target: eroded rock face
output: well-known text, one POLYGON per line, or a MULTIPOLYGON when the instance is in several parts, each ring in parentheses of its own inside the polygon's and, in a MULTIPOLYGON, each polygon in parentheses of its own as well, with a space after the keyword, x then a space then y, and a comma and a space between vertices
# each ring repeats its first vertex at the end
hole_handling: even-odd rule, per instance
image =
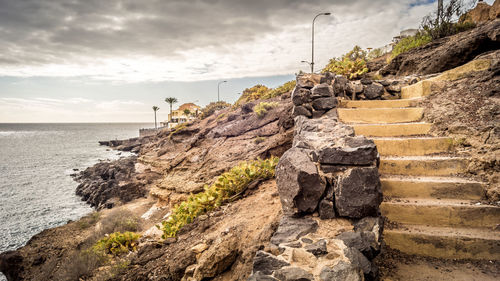
POLYGON ((289 243, 297 240, 301 237, 307 234, 312 233, 316 231, 318 227, 318 223, 310 218, 293 218, 288 216, 284 216, 281 220, 279 224, 278 228, 271 239, 271 243, 277 246, 283 243, 289 243))
POLYGON ((356 167, 348 170, 341 175, 337 184, 334 188, 335 192, 335 205, 340 216, 355 218, 360 218, 368 216, 377 216, 379 211, 379 206, 382 201, 382 195, 380 182, 377 167, 356 167))
POLYGON ((311 152, 300 148, 292 148, 286 152, 281 158, 276 170, 276 178, 281 201, 284 213, 290 215, 306 212, 313 212, 317 207, 319 200, 323 194, 326 186, 325 182, 320 176, 317 168, 308 155, 311 152))

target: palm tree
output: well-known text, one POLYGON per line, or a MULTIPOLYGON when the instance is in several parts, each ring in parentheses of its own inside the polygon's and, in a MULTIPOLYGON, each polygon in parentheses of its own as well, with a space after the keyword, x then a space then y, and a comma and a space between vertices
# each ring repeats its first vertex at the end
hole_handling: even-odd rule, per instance
POLYGON ((173 104, 178 102, 178 100, 174 97, 169 97, 165 99, 165 103, 166 101, 170 106, 170 120, 168 121, 172 121, 172 108, 173 104))
POLYGON ((156 113, 160 108, 156 106, 153 106, 152 108, 154 112, 155 120, 155 129, 157 129, 157 122, 156 113))
POLYGON ((183 113, 184 113, 185 116, 189 117, 191 113, 189 109, 184 109, 183 113))

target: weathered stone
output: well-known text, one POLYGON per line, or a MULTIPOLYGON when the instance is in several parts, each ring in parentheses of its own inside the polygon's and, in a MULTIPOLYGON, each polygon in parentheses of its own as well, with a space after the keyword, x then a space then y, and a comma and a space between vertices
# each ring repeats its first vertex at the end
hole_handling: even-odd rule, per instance
POLYGON ((351 247, 355 248, 365 255, 367 258, 371 259, 375 257, 379 253, 380 249, 380 244, 375 239, 375 235, 371 232, 367 231, 357 232, 348 231, 340 234, 335 238, 342 240, 347 247, 351 247))
POLYGON ((348 169, 349 168, 348 166, 340 165, 332 165, 322 164, 321 163, 320 168, 323 173, 334 174, 339 173, 337 172, 342 172, 348 169))
POLYGON ((320 164, 346 165, 369 165, 374 163, 377 158, 378 152, 373 141, 361 136, 357 136, 355 137, 347 137, 343 139, 344 143, 343 146, 328 146, 321 149, 318 154, 320 164))
POLYGON ((359 81, 364 85, 369 85, 373 83, 374 82, 370 79, 366 78, 363 78, 359 81))
POLYGON ((276 256, 270 254, 263 251, 258 251, 254 259, 253 264, 253 272, 254 274, 258 272, 260 272, 266 275, 271 275, 274 271, 279 269, 285 266, 291 265, 287 262, 283 260, 278 259, 276 256))
POLYGON ((351 94, 355 93, 356 94, 363 92, 363 86, 360 81, 350 81, 348 84, 347 91, 351 94))
POLYGON ((343 175, 339 177, 338 184, 334 187, 335 195, 335 205, 339 215, 341 216, 353 218, 360 218, 368 216, 377 216, 379 212, 379 206, 382 201, 382 194, 378 171, 377 167, 359 167, 347 170, 343 175))
POLYGON ((366 85, 364 88, 364 94, 366 98, 371 100, 376 99, 381 97, 384 92, 384 88, 381 84, 375 83, 371 83, 373 84, 366 85))
POLYGON ((319 201, 325 190, 326 184, 319 174, 316 166, 311 160, 308 155, 308 151, 300 148, 293 147, 284 153, 279 162, 276 168, 276 179, 283 210, 285 214, 290 215, 301 213, 311 213, 317 208, 319 201))
POLYGON ((375 81, 377 82, 384 86, 385 87, 390 85, 391 83, 390 81, 386 80, 379 80, 375 81))
POLYGON ((358 232, 367 231, 372 232, 376 235, 376 239, 378 242, 380 238, 383 231, 384 221, 383 216, 378 216, 380 217, 365 217, 354 223, 353 222, 354 230, 358 232))
POLYGON ((300 248, 302 247, 302 243, 301 245, 300 241, 296 241, 289 243, 283 246, 294 248, 300 248))
POLYGON ((349 81, 346 77, 338 75, 338 76, 335 77, 333 84, 334 95, 338 97, 345 97, 345 94, 347 90, 349 81))
POLYGON ((316 231, 318 227, 318 223, 310 218, 294 218, 286 216, 281 219, 278 228, 272 237, 270 242, 275 245, 279 245, 283 243, 287 243, 292 242, 297 240, 301 237, 316 231))
POLYGON ((355 248, 351 247, 344 249, 344 254, 354 266, 361 268, 364 274, 366 274, 370 273, 372 267, 371 263, 360 251, 355 248))
POLYGON ((301 116, 312 117, 312 115, 311 111, 307 110, 304 106, 294 106, 293 109, 292 113, 293 117, 301 116))
POLYGON ((319 205, 319 214, 321 219, 332 219, 336 217, 334 207, 333 201, 322 199, 319 205))
POLYGON ((329 85, 325 83, 317 85, 311 90, 311 98, 314 99, 320 98, 323 97, 330 97, 334 96, 332 86, 329 85))
POLYGON ((333 80, 335 77, 335 75, 334 74, 330 72, 327 72, 323 74, 320 80, 320 84, 326 83, 327 84, 331 85, 333 80))
POLYGON ((314 110, 312 114, 312 118, 315 119, 322 117, 325 113, 327 111, 321 110, 314 110))
POLYGON ((318 241, 305 247, 304 246, 305 250, 315 255, 316 256, 320 256, 324 255, 328 253, 327 248, 327 244, 325 240, 323 239, 322 239, 318 241))
POLYGON ((385 90, 386 89, 389 92, 393 93, 397 93, 401 92, 401 84, 397 81, 393 81, 390 85, 386 86, 385 90))
POLYGON ((304 104, 304 103, 308 103, 312 101, 311 94, 311 90, 305 88, 301 88, 297 86, 296 86, 293 91, 292 94, 292 101, 294 105, 298 106, 304 104))
POLYGON ((278 280, 285 281, 310 281, 314 280, 314 276, 309 272, 305 271, 305 270, 298 267, 287 267, 277 270, 274 274, 274 275, 278 280))
POLYGON ((320 281, 330 281, 334 280, 345 281, 359 281, 363 280, 363 274, 361 269, 350 264, 344 261, 341 261, 332 268, 327 267, 323 267, 320 274, 320 281))
POLYGON ((302 88, 306 88, 310 89, 314 87, 315 85, 320 84, 321 79, 322 75, 318 74, 303 74, 298 76, 297 77, 297 86, 301 87, 302 88))
POLYGON ((264 274, 261 272, 256 272, 256 273, 251 275, 247 280, 248 281, 277 281, 279 280, 271 276, 264 274))
POLYGON ((320 110, 324 111, 329 110, 333 108, 337 107, 337 99, 334 97, 324 97, 326 98, 321 98, 315 99, 312 103, 313 108, 316 110, 320 110))
POLYGON ((302 238, 301 241, 307 244, 309 244, 313 243, 313 240, 312 240, 308 238, 302 238))

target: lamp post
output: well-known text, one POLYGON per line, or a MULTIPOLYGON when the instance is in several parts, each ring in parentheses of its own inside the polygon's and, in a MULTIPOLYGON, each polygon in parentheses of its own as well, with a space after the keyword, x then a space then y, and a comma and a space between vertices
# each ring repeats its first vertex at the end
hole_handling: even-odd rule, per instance
POLYGON ((218 82, 218 102, 220 102, 220 86, 222 83, 226 83, 228 81, 225 80, 223 81, 218 82))
POLYGON ((312 25, 312 56, 310 65, 311 67, 311 73, 314 73, 314 25, 316 18, 323 15, 328 16, 332 14, 328 12, 329 13, 321 13, 316 15, 313 20, 312 25))

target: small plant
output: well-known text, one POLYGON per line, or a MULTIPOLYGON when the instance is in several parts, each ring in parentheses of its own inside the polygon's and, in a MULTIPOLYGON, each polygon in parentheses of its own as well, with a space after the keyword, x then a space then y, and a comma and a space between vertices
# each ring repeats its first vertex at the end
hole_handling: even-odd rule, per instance
POLYGON ((210 116, 216 112, 218 110, 220 110, 226 108, 231 107, 231 104, 227 103, 223 101, 218 101, 220 102, 213 102, 209 104, 204 108, 201 111, 200 119, 204 119, 210 116))
POLYGON ((332 58, 322 71, 322 73, 331 72, 336 74, 345 76, 349 79, 353 80, 358 78, 368 71, 366 64, 366 51, 362 50, 360 46, 355 46, 351 51, 341 57, 340 59, 336 58, 332 58))
POLYGON ((273 89, 267 87, 259 84, 252 87, 244 90, 241 96, 236 102, 233 107, 233 109, 245 103, 256 100, 263 99, 268 99, 276 97, 286 93, 292 91, 296 84, 296 80, 292 80, 287 82, 280 86, 273 89))
POLYGON ((421 24, 421 28, 425 31, 427 35, 434 39, 442 38, 448 36, 452 35, 465 30, 475 27, 475 25, 470 23, 466 24, 460 23, 456 23, 456 19, 462 18, 462 21, 467 21, 467 17, 466 13, 467 7, 463 0, 451 0, 445 5, 438 6, 438 11, 434 13, 428 15, 424 17, 421 24))
POLYGON ((370 52, 368 53, 367 58, 371 60, 374 59, 375 59, 384 55, 384 54, 381 48, 377 48, 375 49, 374 49, 370 52))
POLYGON ((278 106, 279 104, 276 102, 261 102, 255 106, 253 110, 258 116, 262 118, 263 117, 266 115, 267 111, 278 106))
POLYGON ((234 196, 245 190, 252 181, 269 179, 275 176, 275 168, 278 162, 279 158, 273 157, 265 160, 258 160, 247 162, 243 162, 234 167, 229 171, 224 173, 216 179, 215 183, 210 186, 207 185, 204 187, 205 191, 197 194, 191 194, 188 199, 175 207, 167 220, 162 222, 161 228, 163 232, 162 238, 175 237, 184 225, 191 223, 198 216, 219 207, 226 202, 231 200, 234 196))
POLYGON ((428 34, 422 32, 418 32, 416 35, 407 37, 400 40, 394 47, 391 54, 391 58, 393 58, 397 56, 402 53, 406 52, 410 50, 426 44, 432 41, 432 40, 431 36, 427 35, 428 34))
POLYGON ((264 137, 256 137, 254 140, 255 145, 256 144, 259 144, 265 141, 267 139, 264 137))
POLYGON ((174 129, 169 135, 168 138, 171 139, 172 137, 173 136, 177 134, 181 131, 185 129, 187 127, 186 123, 181 123, 183 124, 178 124, 174 129))
POLYGON ((78 225, 81 230, 86 229, 91 226, 96 224, 99 220, 101 215, 99 212, 92 212, 92 213, 84 217, 78 221, 78 225))
POLYGON ((119 232, 115 232, 110 234, 96 242, 92 248, 93 251, 97 253, 102 252, 106 254, 111 254, 116 256, 127 252, 136 250, 137 241, 140 237, 140 235, 136 233, 132 232, 127 232, 123 233, 119 232))

